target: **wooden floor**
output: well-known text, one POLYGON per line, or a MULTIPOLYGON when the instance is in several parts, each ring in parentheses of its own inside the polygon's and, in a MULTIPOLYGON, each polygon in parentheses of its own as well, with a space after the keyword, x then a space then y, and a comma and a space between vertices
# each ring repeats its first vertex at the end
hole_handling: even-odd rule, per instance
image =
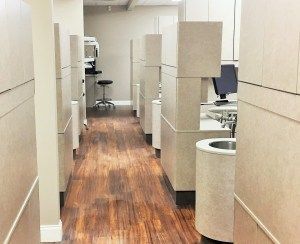
POLYGON ((63 243, 190 243, 213 243, 207 239, 201 239, 194 226, 194 211, 192 207, 177 208, 174 204, 164 182, 160 162, 154 155, 154 149, 145 143, 138 120, 132 116, 130 109, 119 109, 111 112, 89 112, 89 130, 84 133, 80 150, 77 155, 73 177, 70 184, 65 206, 62 211, 63 231, 64 229, 63 243))

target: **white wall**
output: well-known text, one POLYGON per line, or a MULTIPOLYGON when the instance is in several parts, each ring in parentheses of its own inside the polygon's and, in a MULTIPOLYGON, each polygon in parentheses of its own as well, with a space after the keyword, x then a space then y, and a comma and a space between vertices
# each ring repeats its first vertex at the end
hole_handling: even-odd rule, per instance
MULTIPOLYGON (((154 21, 155 17, 162 15, 164 16, 177 15, 178 11, 176 6, 141 6, 137 7, 132 11, 126 11, 125 7, 121 6, 112 6, 112 12, 108 12, 106 7, 94 6, 89 6, 84 8, 85 35, 91 36, 95 36, 98 40, 100 44, 100 62, 99 69, 103 70, 103 78, 113 80, 114 83, 108 91, 108 96, 115 100, 122 101, 126 101, 130 100, 130 39, 138 38, 145 34, 154 33, 154 21)), ((98 97, 102 96, 101 89, 98 92, 98 97)))

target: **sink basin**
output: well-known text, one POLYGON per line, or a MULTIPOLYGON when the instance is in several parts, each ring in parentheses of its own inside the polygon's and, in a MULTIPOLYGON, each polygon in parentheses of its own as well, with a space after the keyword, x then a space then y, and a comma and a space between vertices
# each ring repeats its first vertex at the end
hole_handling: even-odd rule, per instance
POLYGON ((224 155, 228 155, 235 156, 236 154, 236 139, 234 138, 210 138, 212 139, 208 139, 200 141, 196 143, 196 146, 198 150, 203 151, 214 154, 224 155))
POLYGON ((229 113, 237 113, 237 106, 225 106, 221 107, 214 107, 209 109, 207 113, 207 115, 213 119, 217 120, 218 119, 219 119, 222 114, 226 112, 229 113))
POLYGON ((234 141, 217 141, 209 143, 209 147, 210 146, 214 148, 226 150, 236 150, 236 142, 234 141))

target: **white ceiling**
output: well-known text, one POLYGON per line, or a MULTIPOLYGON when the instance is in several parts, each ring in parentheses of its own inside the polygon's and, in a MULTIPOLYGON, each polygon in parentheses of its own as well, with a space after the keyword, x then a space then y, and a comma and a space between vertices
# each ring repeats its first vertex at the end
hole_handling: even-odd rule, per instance
MULTIPOLYGON (((84 5, 122 5, 127 5, 127 4, 129 0, 84 0, 84 5)), ((136 5, 177 5, 177 3, 176 1, 168 0, 139 0, 138 4, 136 5)))

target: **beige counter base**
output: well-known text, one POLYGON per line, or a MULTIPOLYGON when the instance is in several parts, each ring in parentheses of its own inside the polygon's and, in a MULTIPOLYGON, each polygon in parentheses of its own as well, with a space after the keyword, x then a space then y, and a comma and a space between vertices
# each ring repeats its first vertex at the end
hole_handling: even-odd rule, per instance
POLYGON ((197 231, 203 235, 212 239, 225 242, 233 242, 234 209, 234 187, 235 155, 222 155, 215 153, 207 152, 197 149, 196 168, 196 211, 195 222, 197 231))
POLYGON ((59 187, 60 192, 65 192, 67 188, 70 176, 72 172, 74 164, 73 159, 73 153, 72 122, 72 118, 70 118, 70 119, 64 133, 58 135, 59 149, 59 181, 60 189, 59 187))
POLYGON ((213 138, 226 138, 230 136, 228 131, 219 131, 215 132, 211 131, 197 131, 185 132, 175 131, 166 120, 162 115, 161 120, 161 149, 161 160, 163 168, 172 186, 175 191, 195 191, 196 181, 196 173, 195 175, 196 167, 196 142, 204 139, 213 138))

